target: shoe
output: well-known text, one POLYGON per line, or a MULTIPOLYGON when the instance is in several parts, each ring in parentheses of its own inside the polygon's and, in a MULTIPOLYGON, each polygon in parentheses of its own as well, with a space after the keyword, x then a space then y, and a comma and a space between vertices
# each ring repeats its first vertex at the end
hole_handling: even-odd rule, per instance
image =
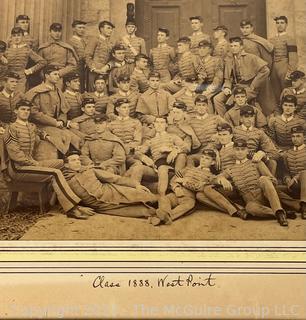
POLYGON ((148 222, 154 226, 157 226, 161 224, 161 220, 156 216, 152 216, 148 217, 148 222))
POLYGON ((95 215, 95 211, 92 209, 88 207, 81 206, 77 206, 77 209, 82 213, 86 215, 91 216, 95 215))
POLYGON ((294 211, 286 211, 286 215, 288 219, 296 219, 297 217, 296 212, 294 211))
POLYGON ((247 220, 248 216, 248 214, 246 210, 244 209, 239 209, 236 214, 237 214, 237 216, 243 220, 247 220))
POLYGON ((302 219, 306 219, 306 203, 303 202, 301 205, 301 217, 302 219))
POLYGON ((276 213, 276 217, 278 221, 278 223, 282 226, 288 226, 288 223, 286 218, 286 214, 284 210, 278 210, 276 213))
POLYGON ((89 217, 90 216, 83 214, 80 210, 79 212, 78 208, 73 208, 75 209, 71 210, 68 212, 66 214, 68 218, 71 218, 83 220, 87 220, 89 217))
POLYGON ((156 212, 157 217, 166 225, 168 225, 172 224, 172 220, 170 216, 165 210, 161 209, 157 209, 156 212))

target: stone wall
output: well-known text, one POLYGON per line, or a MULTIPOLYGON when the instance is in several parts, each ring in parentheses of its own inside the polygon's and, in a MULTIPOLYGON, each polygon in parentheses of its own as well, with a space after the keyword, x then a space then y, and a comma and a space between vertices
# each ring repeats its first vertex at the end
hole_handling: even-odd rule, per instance
POLYGON ((284 15, 288 17, 288 33, 295 37, 297 42, 299 59, 299 68, 306 72, 306 12, 306 0, 266 0, 267 27, 267 33, 268 37, 273 36, 276 32, 275 23, 273 19, 275 16, 284 15))

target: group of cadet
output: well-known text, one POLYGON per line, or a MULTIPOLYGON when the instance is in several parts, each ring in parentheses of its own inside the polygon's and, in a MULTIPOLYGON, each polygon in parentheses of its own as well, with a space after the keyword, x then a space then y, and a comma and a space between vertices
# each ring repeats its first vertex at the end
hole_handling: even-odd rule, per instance
POLYGON ((171 30, 161 27, 156 32, 157 46, 147 52, 144 39, 136 36, 137 27, 133 18, 126 21, 126 34, 117 40, 113 40, 114 25, 109 21, 100 21, 96 37, 86 38, 86 21, 75 20, 72 25, 73 35, 67 43, 62 41, 62 24, 51 23, 48 43, 38 44, 29 32, 30 18, 25 15, 19 15, 7 41, 0 41, 0 109, 1 167, 4 178, 11 181, 50 182, 53 192, 50 197, 50 205, 58 201, 68 217, 84 220, 97 213, 147 218, 152 225, 168 224, 185 215, 192 213, 196 206, 203 204, 218 211, 246 220, 252 217, 275 218, 281 226, 288 226, 287 218, 297 218, 297 213, 306 220, 306 158, 305 145, 306 95, 305 74, 299 70, 296 41, 286 33, 288 22, 287 16, 275 17, 276 36, 268 40, 255 34, 252 22, 244 19, 240 24, 241 35, 227 39, 228 27, 220 25, 215 28, 212 37, 202 31, 203 23, 201 16, 190 17, 192 34, 178 39, 176 48, 167 44, 171 30))

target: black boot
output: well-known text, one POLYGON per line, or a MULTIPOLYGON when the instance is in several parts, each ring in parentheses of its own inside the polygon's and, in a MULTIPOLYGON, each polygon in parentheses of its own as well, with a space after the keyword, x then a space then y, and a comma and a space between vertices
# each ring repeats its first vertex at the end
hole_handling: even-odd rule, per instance
POLYGON ((275 215, 278 221, 281 226, 288 226, 288 223, 286 217, 286 212, 283 210, 277 210, 276 214, 275 215))

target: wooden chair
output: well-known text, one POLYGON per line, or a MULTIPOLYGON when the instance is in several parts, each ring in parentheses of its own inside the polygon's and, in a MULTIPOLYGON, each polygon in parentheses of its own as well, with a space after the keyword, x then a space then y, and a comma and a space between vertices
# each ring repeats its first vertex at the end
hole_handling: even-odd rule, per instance
POLYGON ((46 204, 48 200, 48 187, 49 183, 47 182, 25 182, 13 181, 7 183, 7 190, 9 193, 9 200, 6 209, 6 213, 7 213, 14 209, 17 205, 17 201, 19 192, 28 193, 38 193, 40 210, 41 215, 49 211, 46 207, 46 204))

